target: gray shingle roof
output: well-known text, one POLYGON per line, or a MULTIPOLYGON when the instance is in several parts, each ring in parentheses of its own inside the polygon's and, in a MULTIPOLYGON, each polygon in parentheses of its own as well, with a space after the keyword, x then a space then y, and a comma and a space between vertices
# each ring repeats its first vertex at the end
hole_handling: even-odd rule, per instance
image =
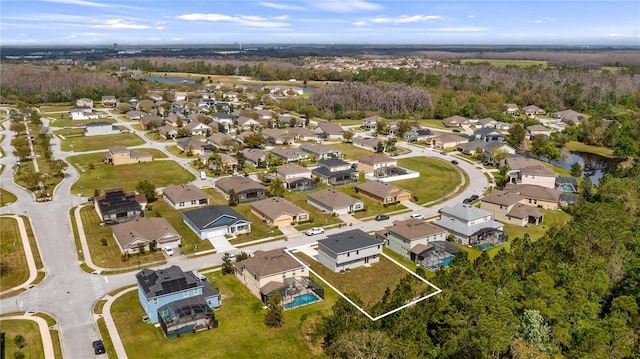
POLYGON ((371 236, 359 229, 357 229, 330 235, 326 238, 318 241, 318 244, 337 254, 361 249, 377 245, 382 245, 383 241, 371 236))
POLYGON ((187 218, 201 230, 209 228, 228 226, 241 221, 249 222, 244 217, 228 206, 222 205, 217 206, 210 206, 206 207, 183 212, 183 216, 187 218), (230 217, 230 221, 224 221, 223 223, 213 224, 216 220, 224 216, 230 217))

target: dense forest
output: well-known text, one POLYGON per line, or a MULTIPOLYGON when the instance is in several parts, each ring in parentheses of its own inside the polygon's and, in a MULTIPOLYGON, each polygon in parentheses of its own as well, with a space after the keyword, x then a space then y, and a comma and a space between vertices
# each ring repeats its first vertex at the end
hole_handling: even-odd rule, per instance
MULTIPOLYGON (((472 263, 463 255, 456 258, 449 269, 439 270, 432 281, 444 291, 440 294, 375 322, 370 321, 342 298, 334 305, 332 314, 316 327, 316 333, 328 354, 335 358, 593 358, 635 358, 639 356, 640 311, 640 165, 606 176, 597 189, 591 189, 571 211, 573 219, 563 228, 551 228, 543 238, 534 242, 527 237, 513 239, 510 252, 503 250, 491 259, 485 252, 472 263)), ((412 290, 407 282, 387 291, 382 301, 367 308, 372 312, 382 312, 411 298, 412 290)))

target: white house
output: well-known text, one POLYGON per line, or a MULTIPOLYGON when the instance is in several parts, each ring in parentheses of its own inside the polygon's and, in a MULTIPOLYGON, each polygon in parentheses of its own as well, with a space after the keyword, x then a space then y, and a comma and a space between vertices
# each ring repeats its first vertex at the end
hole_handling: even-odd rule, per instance
POLYGON ((84 136, 94 136, 105 135, 116 134, 120 133, 120 129, 116 126, 111 123, 107 122, 92 122, 87 124, 84 130, 84 136))
POLYGON ((383 245, 383 241, 377 238, 371 236, 361 230, 357 229, 330 235, 326 238, 318 241, 318 262, 335 272, 352 269, 358 267, 379 262, 383 245))

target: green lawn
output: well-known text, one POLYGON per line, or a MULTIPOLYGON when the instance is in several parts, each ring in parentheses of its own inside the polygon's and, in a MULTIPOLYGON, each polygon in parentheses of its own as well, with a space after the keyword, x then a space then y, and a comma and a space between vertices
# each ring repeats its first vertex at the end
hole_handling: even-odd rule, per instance
POLYGON ((13 203, 17 201, 17 196, 3 188, 0 187, 0 206, 3 206, 7 204, 13 203))
POLYGON ((113 236, 112 228, 109 226, 101 226, 99 217, 93 207, 90 205, 82 208, 80 212, 86 238, 93 263, 99 266, 107 268, 120 268, 132 266, 137 264, 139 259, 140 264, 161 260, 165 258, 162 251, 158 251, 155 253, 149 253, 142 255, 131 255, 128 261, 121 261, 121 251, 113 236), (102 239, 106 239, 107 246, 102 245, 102 239))
POLYGON ((461 176, 454 165, 441 159, 436 158, 418 157, 398 159, 398 166, 420 172, 420 176, 416 178, 391 182, 394 184, 411 192, 413 196, 418 198, 416 203, 421 204, 436 200, 443 197, 444 193, 451 193, 461 182, 461 176))
POLYGON ((375 153, 362 148, 356 147, 349 143, 332 143, 327 145, 330 147, 341 151, 343 156, 344 156, 345 160, 356 160, 362 157, 369 156, 375 154, 375 153))
POLYGON ((329 313, 331 305, 335 303, 337 295, 329 289, 325 290, 325 300, 315 304, 284 312, 285 322, 284 326, 278 329, 267 328, 263 323, 265 311, 261 302, 255 297, 233 276, 223 276, 218 272, 213 275, 212 283, 220 290, 223 300, 220 309, 214 312, 219 323, 219 328, 186 335, 170 340, 165 338, 161 328, 142 322, 141 318, 145 314, 138 301, 136 290, 128 293, 117 300, 112 307, 112 314, 129 358, 173 358, 184 357, 187 352, 189 358, 276 358, 280 357, 297 358, 327 358, 305 338, 314 331, 314 324, 319 323, 320 317, 329 313))
POLYGON ((49 115, 43 114, 44 117, 49 117, 53 119, 50 124, 50 127, 64 128, 65 127, 72 127, 70 128, 76 127, 79 125, 85 125, 92 122, 105 122, 114 123, 118 122, 115 119, 107 117, 108 118, 101 118, 97 120, 75 120, 69 119, 67 114, 64 114, 64 118, 61 117, 61 114, 51 114, 49 115))
POLYGON ((193 253, 197 250, 200 251, 214 249, 208 240, 201 240, 183 221, 182 211, 183 212, 188 210, 176 210, 162 199, 160 199, 152 204, 153 211, 149 212, 148 216, 161 217, 167 220, 178 232, 182 237, 181 241, 182 245, 181 249, 183 253, 188 254, 193 253))
POLYGON ((363 202, 365 206, 365 210, 352 213, 352 216, 359 219, 362 218, 374 216, 378 214, 394 212, 403 210, 408 208, 401 204, 396 204, 385 206, 377 202, 373 201, 369 198, 360 194, 355 193, 355 187, 357 183, 350 184, 336 187, 334 188, 346 194, 363 202))
POLYGON ((166 149, 167 150, 174 155, 181 158, 191 158, 196 159, 199 157, 193 155, 190 157, 185 154, 187 153, 182 151, 176 146, 167 146, 166 149))
POLYGON ((541 160, 539 161, 544 164, 546 166, 552 169, 557 175, 562 176, 571 176, 571 172, 570 171, 563 168, 541 160))
POLYGON ((61 141, 61 149, 64 151, 73 151, 80 152, 106 149, 112 146, 119 145, 127 147, 141 145, 145 143, 144 140, 133 133, 122 133, 112 135, 90 136, 73 137, 67 138, 61 141))
POLYGON ((459 61, 463 64, 469 64, 488 63, 493 66, 501 67, 512 66, 519 66, 523 67, 536 66, 541 65, 547 67, 547 61, 531 60, 519 60, 497 59, 463 59, 459 61))
POLYGON ((148 180, 157 187, 164 187, 169 184, 178 184, 190 182, 195 179, 194 175, 173 161, 157 161, 142 163, 121 165, 115 166, 111 165, 107 165, 102 162, 105 153, 95 153, 69 157, 67 161, 74 166, 80 171, 80 178, 71 188, 72 193, 79 193, 88 196, 94 195, 94 189, 124 188, 126 190, 134 190, 139 180, 148 180))
POLYGON ((589 153, 596 154, 604 156, 613 156, 613 150, 609 148, 605 147, 593 146, 589 145, 576 141, 572 141, 565 144, 564 149, 572 151, 589 153))
POLYGON ((418 120, 419 125, 427 127, 437 128, 444 129, 448 129, 440 119, 421 119, 423 120, 418 120))
POLYGON ((29 270, 27 264, 24 248, 19 232, 17 221, 15 219, 6 217, 0 217, 0 253, 2 257, 2 261, 10 268, 10 271, 0 277, 0 291, 7 290, 23 283, 29 278, 29 270))
POLYGON ((24 358, 44 358, 44 350, 39 328, 36 322, 29 320, 0 320, 0 331, 5 334, 5 344, 6 342, 5 352, 7 358, 13 358, 15 352, 20 351, 25 354, 24 358), (16 335, 22 335, 25 339, 26 345, 20 350, 14 343, 14 339, 16 335))
POLYGON ((312 191, 294 192, 285 192, 284 198, 288 200, 303 209, 309 212, 312 222, 308 223, 305 223, 295 226, 296 229, 302 231, 311 228, 311 227, 324 226, 341 223, 343 222, 339 217, 335 217, 324 213, 315 207, 307 203, 306 198, 308 194, 317 191, 327 188, 327 184, 318 183, 317 189, 312 191))

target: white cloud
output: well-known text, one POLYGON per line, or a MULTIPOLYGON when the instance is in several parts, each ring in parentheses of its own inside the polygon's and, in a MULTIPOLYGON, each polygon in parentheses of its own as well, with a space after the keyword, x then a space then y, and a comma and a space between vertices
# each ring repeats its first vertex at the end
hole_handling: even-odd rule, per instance
POLYGON ((193 14, 186 14, 177 16, 177 18, 188 21, 199 21, 222 22, 229 22, 249 27, 268 28, 277 28, 289 26, 289 23, 270 21, 265 18, 257 16, 232 16, 221 14, 209 14, 195 13, 193 14))
POLYGON ((442 32, 481 32, 486 31, 489 29, 482 27, 443 27, 435 29, 434 30, 442 32))
POLYGON ((556 19, 548 17, 547 17, 542 17, 534 21, 534 23, 541 23, 548 22, 552 22, 556 19))
POLYGON ((291 17, 288 15, 282 15, 278 16, 272 17, 273 20, 277 20, 282 21, 289 19, 291 17))
POLYGON ((148 29, 151 27, 147 25, 137 24, 121 19, 112 19, 104 21, 104 24, 99 25, 95 25, 92 27, 99 28, 122 29, 148 29))
POLYGON ((421 22, 432 21, 440 19, 440 16, 434 15, 417 15, 411 16, 404 15, 397 17, 378 17, 370 21, 373 23, 377 23, 386 24, 384 23, 399 24, 421 22))
POLYGON ((271 8, 282 10, 306 10, 304 7, 296 5, 278 3, 266 2, 259 2, 260 5, 271 8))
POLYGON ((381 5, 361 0, 354 0, 332 1, 321 0, 319 1, 313 1, 310 5, 316 8, 327 11, 331 12, 346 13, 363 11, 367 11, 382 10, 383 8, 381 5))
POLYGON ((369 23, 365 21, 356 21, 358 22, 354 22, 353 25, 358 26, 364 26, 369 25, 369 23))
POLYGON ((475 15, 471 14, 467 16, 469 17, 467 18, 475 18, 475 15))
POLYGON ((637 35, 631 34, 614 33, 610 33, 606 35, 606 37, 615 38, 636 38, 640 37, 640 35, 636 34, 637 35))
POLYGON ((105 8, 112 6, 110 5, 96 2, 80 0, 43 0, 46 2, 58 3, 75 5, 80 6, 100 7, 105 8))

